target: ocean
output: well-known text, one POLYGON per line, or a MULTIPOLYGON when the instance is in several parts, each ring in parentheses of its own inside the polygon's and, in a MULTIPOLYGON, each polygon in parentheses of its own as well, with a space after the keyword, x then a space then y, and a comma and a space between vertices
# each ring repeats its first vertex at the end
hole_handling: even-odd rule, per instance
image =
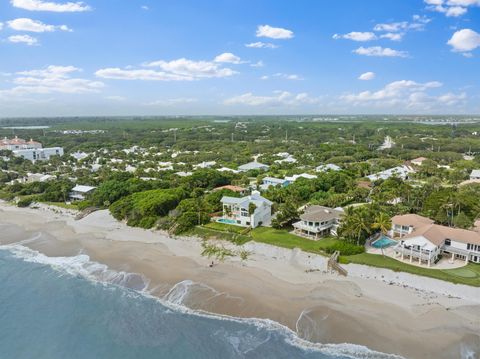
POLYGON ((275 322, 257 319, 241 319, 192 311, 176 303, 181 296, 181 292, 171 292, 166 299, 155 298, 146 291, 148 280, 136 274, 112 271, 102 264, 91 262, 87 255, 68 257, 49 257, 19 244, 0 246, 0 359, 67 359, 94 358, 191 359, 266 358, 323 358, 399 358, 395 356, 374 352, 364 347, 350 344, 330 345, 313 344, 298 338, 294 332, 275 322))

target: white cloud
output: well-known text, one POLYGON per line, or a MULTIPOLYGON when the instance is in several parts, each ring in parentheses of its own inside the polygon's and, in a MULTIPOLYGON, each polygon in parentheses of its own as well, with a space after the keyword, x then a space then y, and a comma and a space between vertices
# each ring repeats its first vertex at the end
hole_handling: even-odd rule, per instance
POLYGON ((256 36, 259 37, 263 37, 275 39, 290 39, 294 37, 294 33, 290 30, 282 28, 273 27, 269 25, 259 25, 256 32, 256 36))
POLYGON ((221 63, 226 63, 239 64, 242 62, 241 61, 240 57, 237 56, 232 53, 223 53, 215 57, 214 62, 221 63))
POLYGON ((8 21, 7 24, 10 28, 17 31, 34 32, 38 33, 47 32, 52 32, 57 30, 66 31, 72 31, 65 25, 60 25, 58 26, 45 24, 40 21, 29 19, 31 18, 18 18, 13 20, 8 21))
POLYGON ((177 105, 186 104, 196 103, 198 100, 195 98, 173 98, 169 99, 166 99, 153 101, 145 104, 145 105, 150 106, 173 106, 177 105))
POLYGON ((0 22, 0 32, 2 30, 4 25, 2 24, 4 23, 0 22))
POLYGON ((360 47, 353 51, 353 52, 357 54, 366 56, 385 57, 408 57, 408 52, 404 51, 395 50, 390 48, 384 48, 380 46, 375 46, 371 47, 360 47))
POLYGON ((469 7, 476 6, 480 6, 480 0, 423 0, 428 5, 427 9, 438 12, 443 13, 448 17, 458 17, 463 15, 467 13, 469 7))
POLYGON ((0 97, 15 97, 33 94, 47 94, 58 93, 71 94, 94 93, 99 92, 104 86, 103 82, 93 81, 86 79, 72 77, 72 74, 81 70, 73 66, 55 66, 51 65, 43 69, 18 72, 12 82, 16 86, 8 90, 0 91, 0 97))
POLYGON ((145 5, 143 5, 142 4, 141 9, 147 11, 149 10, 149 7, 145 5))
POLYGON ((263 62, 263 61, 260 60, 255 63, 250 64, 251 68, 252 67, 258 68, 263 67, 265 66, 263 62))
POLYGON ((463 30, 456 31, 451 38, 447 43, 448 45, 452 46, 452 51, 456 52, 467 53, 480 47, 480 34, 470 29, 461 29, 463 30))
POLYGON ((39 0, 11 0, 11 4, 15 7, 31 11, 37 11, 60 12, 82 12, 91 10, 90 6, 89 6, 82 2, 73 2, 59 3, 47 1, 39 0))
POLYGON ((280 46, 271 43, 261 42, 255 42, 251 43, 245 44, 246 47, 251 48, 267 48, 274 49, 279 47, 280 46))
POLYGON ((12 43, 22 43, 26 44, 30 46, 38 44, 38 40, 35 38, 29 35, 13 35, 9 37, 8 36, 8 41, 12 43))
POLYGON ((222 67, 220 63, 212 61, 195 61, 182 58, 171 61, 165 61, 161 60, 143 64, 144 68, 137 69, 129 67, 124 69, 116 68, 106 68, 96 71, 96 76, 103 78, 125 80, 171 81, 190 81, 207 78, 222 78, 234 75, 238 73, 229 68, 222 67), (158 68, 161 70, 153 70, 149 68, 158 68))
POLYGON ((340 99, 354 106, 360 106, 372 108, 405 108, 425 111, 443 109, 447 106, 454 106, 464 104, 467 97, 465 93, 457 94, 449 93, 438 96, 433 96, 427 92, 441 87, 442 83, 435 81, 420 83, 409 80, 400 80, 388 84, 383 88, 377 91, 365 91, 355 94, 347 94, 340 97, 340 99))
POLYGON ((271 78, 271 77, 275 78, 279 78, 289 80, 302 80, 304 79, 300 76, 296 74, 277 73, 274 74, 270 76, 266 75, 265 75, 261 77, 262 80, 266 80, 271 78))
POLYGON ((352 32, 342 35, 337 34, 333 35, 333 39, 346 39, 354 41, 362 42, 375 40, 377 39, 376 35, 372 32, 352 32))
POLYGON ((373 80, 375 78, 376 74, 373 72, 366 72, 362 74, 357 78, 360 80, 366 81, 373 80))
POLYGON ((432 20, 426 16, 414 15, 413 14, 411 22, 407 21, 396 22, 386 23, 381 23, 374 26, 374 31, 381 32, 393 33, 413 31, 420 31, 424 30, 426 25, 432 20))
POLYGON ((380 35, 380 38, 385 38, 389 39, 393 41, 400 41, 403 39, 404 33, 391 33, 390 32, 380 35))
POLYGON ((258 96, 251 93, 251 92, 229 98, 224 101, 224 104, 229 105, 261 106, 269 106, 273 107, 286 106, 296 106, 304 104, 315 104, 319 102, 319 99, 310 97, 307 93, 292 94, 292 93, 285 91, 275 91, 272 96, 258 96))

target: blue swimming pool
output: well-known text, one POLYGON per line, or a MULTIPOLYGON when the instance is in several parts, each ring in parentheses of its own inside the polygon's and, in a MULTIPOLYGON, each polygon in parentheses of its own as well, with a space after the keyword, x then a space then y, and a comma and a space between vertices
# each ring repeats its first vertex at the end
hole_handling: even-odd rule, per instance
POLYGON ((382 235, 379 239, 375 240, 372 244, 372 247, 381 249, 382 248, 386 248, 391 246, 397 243, 396 241, 384 235, 382 235))
POLYGON ((221 218, 217 219, 217 222, 221 223, 230 224, 236 224, 238 223, 234 220, 232 219, 228 219, 221 218))

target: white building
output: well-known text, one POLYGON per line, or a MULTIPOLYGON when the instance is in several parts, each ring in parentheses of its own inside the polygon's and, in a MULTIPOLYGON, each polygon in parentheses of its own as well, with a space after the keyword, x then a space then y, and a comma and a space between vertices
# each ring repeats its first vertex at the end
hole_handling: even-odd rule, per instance
POLYGON ((49 160, 53 156, 63 156, 64 152, 63 147, 54 147, 50 148, 28 149, 13 150, 13 153, 15 156, 24 158, 24 159, 32 161, 42 161, 49 160))
POLYGON ((245 164, 238 167, 238 170, 242 172, 246 172, 252 170, 260 170, 265 171, 269 169, 269 166, 258 162, 252 162, 245 164))
POLYGON ((395 254, 403 259, 408 258, 411 262, 416 260, 420 263, 424 262, 429 266, 432 266, 441 254, 451 256, 451 260, 456 259, 480 263, 480 233, 474 231, 443 226, 434 224, 434 221, 428 218, 413 214, 401 215, 392 217, 392 234, 394 238, 399 236, 399 242, 394 248, 395 254))
POLYGON ((258 191, 254 191, 251 195, 239 198, 226 196, 222 197, 221 201, 223 205, 223 216, 217 220, 218 222, 242 226, 255 228, 261 225, 270 225, 271 221, 271 210, 272 202, 261 196, 258 191), (254 210, 251 214, 251 204, 254 204, 254 210))
POLYGON ((334 164, 323 164, 325 165, 321 165, 315 168, 316 172, 320 172, 335 171, 340 171, 341 169, 342 168, 334 164))
POLYGON ((264 179, 263 177, 262 183, 260 186, 261 189, 266 190, 270 187, 272 186, 274 187, 278 186, 285 187, 289 185, 290 183, 287 179, 283 179, 272 177, 265 177, 264 179))
POLYGON ((401 165, 403 166, 399 166, 379 172, 378 173, 367 176, 368 179, 373 182, 380 179, 385 180, 391 177, 395 176, 400 178, 404 180, 408 178, 408 175, 415 172, 415 171, 412 167, 405 165, 401 165))
POLYGON ((12 151, 16 150, 33 149, 40 149, 42 148, 42 144, 31 139, 27 141, 16 136, 12 139, 11 140, 5 137, 4 139, 0 140, 0 150, 8 150, 12 151))
POLYGON ((475 180, 480 179, 480 170, 472 170, 471 175, 470 173, 470 178, 471 180, 475 180))
POLYGON ((91 194, 92 194, 96 187, 89 186, 83 185, 76 185, 71 191, 69 194, 69 198, 73 201, 80 201, 84 200, 91 194))
POLYGON ((344 214, 343 208, 336 208, 334 209, 317 205, 311 205, 306 208, 304 213, 300 217, 300 221, 293 224, 295 233, 301 236, 316 240, 327 235, 336 235, 337 229, 344 214))

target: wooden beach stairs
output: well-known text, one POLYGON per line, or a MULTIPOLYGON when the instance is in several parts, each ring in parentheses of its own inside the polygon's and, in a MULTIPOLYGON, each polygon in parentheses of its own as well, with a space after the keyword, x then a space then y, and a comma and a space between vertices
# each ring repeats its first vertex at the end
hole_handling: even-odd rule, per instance
POLYGON ((339 251, 335 251, 329 259, 327 265, 327 270, 332 272, 334 271, 338 272, 338 274, 345 276, 349 275, 348 274, 347 270, 342 267, 338 262, 338 258, 340 254, 340 252, 339 251))

